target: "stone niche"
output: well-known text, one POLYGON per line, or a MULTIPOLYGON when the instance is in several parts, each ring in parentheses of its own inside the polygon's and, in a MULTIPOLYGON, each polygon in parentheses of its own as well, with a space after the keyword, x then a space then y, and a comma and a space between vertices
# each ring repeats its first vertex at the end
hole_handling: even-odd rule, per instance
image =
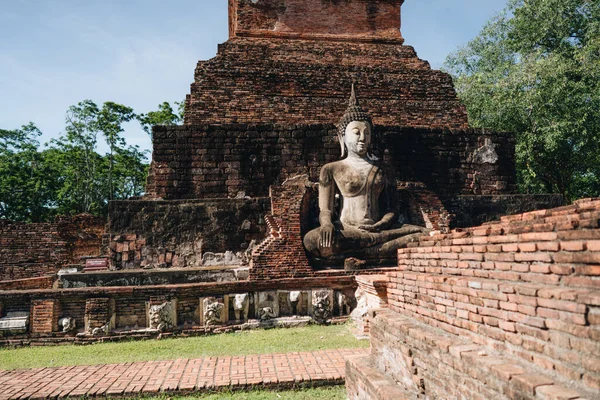
POLYGON ((148 326, 148 328, 157 330, 162 332, 172 330, 178 326, 177 311, 177 300, 175 299, 170 300, 160 299, 155 299, 146 302, 146 319, 148 326))
POLYGON ((310 296, 310 291, 277 291, 280 316, 291 316, 295 315, 300 316, 305 316, 309 315, 309 309, 308 305, 310 296))
POLYGON ((311 291, 311 301, 309 305, 309 312, 315 321, 320 324, 324 324, 330 321, 333 316, 334 302, 334 291, 329 289, 320 289, 311 291))
POLYGON ((200 321, 201 325, 206 326, 224 325, 229 319, 229 308, 228 306, 229 296, 225 295, 226 296, 214 296, 201 298, 199 310, 200 314, 200 321))
POLYGON ((258 298, 256 302, 256 315, 258 319, 263 320, 267 320, 279 317, 280 310, 279 303, 279 297, 277 291, 270 291, 266 292, 259 292, 257 295, 258 298))
POLYGON ((229 314, 230 320, 241 322, 249 320, 250 315, 251 302, 254 305, 254 298, 253 294, 249 293, 241 293, 228 296, 229 304, 229 314))
POLYGON ((95 336, 101 336, 108 335, 116 326, 116 304, 114 298, 86 298, 84 321, 84 328, 85 334, 95 336))

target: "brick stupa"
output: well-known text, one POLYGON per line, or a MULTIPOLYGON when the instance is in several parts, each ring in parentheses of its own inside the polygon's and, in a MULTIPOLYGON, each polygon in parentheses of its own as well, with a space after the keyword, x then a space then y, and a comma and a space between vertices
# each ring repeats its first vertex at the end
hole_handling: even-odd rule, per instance
POLYGON ((251 1, 229 0, 229 40, 220 46, 217 57, 198 63, 188 99, 185 124, 261 123, 296 124, 334 123, 344 111, 351 83, 357 81, 362 101, 367 104, 376 124, 432 128, 437 127, 468 128, 466 109, 457 98, 450 75, 431 69, 427 62, 419 59, 411 46, 404 46, 400 30, 400 11, 403 0, 372 1, 358 0, 265 0, 251 1))

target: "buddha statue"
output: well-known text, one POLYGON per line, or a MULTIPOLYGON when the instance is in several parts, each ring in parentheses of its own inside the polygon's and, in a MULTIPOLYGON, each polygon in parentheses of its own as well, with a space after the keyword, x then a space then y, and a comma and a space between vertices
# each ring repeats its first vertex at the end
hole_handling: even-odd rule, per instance
POLYGON ((337 255, 367 259, 396 258, 396 251, 429 231, 423 227, 398 223, 397 196, 396 181, 394 176, 371 151, 373 136, 373 126, 370 116, 360 108, 353 85, 349 106, 338 125, 338 136, 341 149, 342 159, 325 165, 321 168, 318 188, 319 220, 320 226, 306 234, 303 241, 308 252, 317 258, 326 258, 337 255), (339 194, 339 211, 333 208, 339 194))

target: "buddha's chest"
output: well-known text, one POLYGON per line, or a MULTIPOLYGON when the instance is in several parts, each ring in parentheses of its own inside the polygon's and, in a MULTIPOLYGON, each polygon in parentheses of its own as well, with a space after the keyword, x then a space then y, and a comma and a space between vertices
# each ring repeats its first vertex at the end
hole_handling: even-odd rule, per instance
POLYGON ((346 169, 335 177, 336 183, 343 197, 353 197, 362 195, 373 194, 379 195, 384 185, 382 175, 377 167, 373 167, 372 165, 368 165, 364 166, 360 166, 350 169, 346 169))

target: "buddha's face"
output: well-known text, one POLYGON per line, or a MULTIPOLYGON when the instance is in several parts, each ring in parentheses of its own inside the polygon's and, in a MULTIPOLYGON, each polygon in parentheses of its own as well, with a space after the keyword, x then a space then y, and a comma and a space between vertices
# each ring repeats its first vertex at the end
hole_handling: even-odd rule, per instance
POLYGON ((349 153, 349 154, 353 153, 362 157, 366 156, 371 142, 371 127, 368 122, 360 121, 353 121, 348 124, 345 130, 344 138, 344 142, 349 153))

